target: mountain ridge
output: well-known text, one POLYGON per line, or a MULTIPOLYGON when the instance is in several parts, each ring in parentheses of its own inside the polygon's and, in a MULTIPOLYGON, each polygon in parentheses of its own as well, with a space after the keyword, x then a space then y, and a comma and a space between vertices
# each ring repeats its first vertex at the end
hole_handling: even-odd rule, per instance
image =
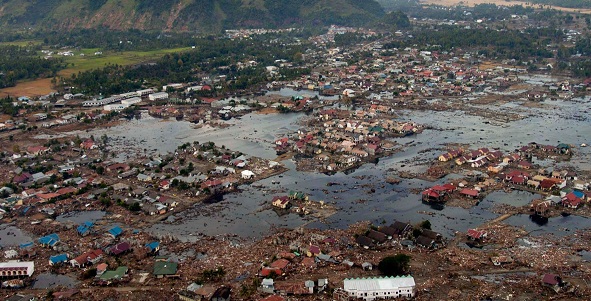
POLYGON ((243 0, 73 0, 0 0, 0 25, 6 28, 16 28, 29 27, 38 29, 67 30, 82 28, 105 28, 113 30, 127 30, 131 29, 148 30, 213 32, 231 28, 276 27, 305 24, 316 25, 326 25, 330 24, 359 26, 377 19, 384 15, 384 9, 374 0, 243 0))

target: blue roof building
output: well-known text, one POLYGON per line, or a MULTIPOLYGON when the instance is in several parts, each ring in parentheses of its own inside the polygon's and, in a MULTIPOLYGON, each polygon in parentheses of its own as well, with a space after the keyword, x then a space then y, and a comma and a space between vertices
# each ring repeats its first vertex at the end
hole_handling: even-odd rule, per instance
POLYGON ((54 247, 60 240, 59 236, 55 233, 54 233, 43 237, 39 238, 39 242, 42 246, 47 247, 54 247))
POLYGON ((28 243, 23 243, 19 245, 19 248, 22 249, 26 249, 30 248, 34 246, 34 243, 32 242, 26 242, 28 243))
POLYGON ((68 261, 68 257, 66 253, 58 255, 52 256, 50 256, 49 263, 51 265, 59 264, 60 263, 66 262, 68 261))
POLYGON ((88 220, 77 227, 77 231, 80 235, 84 236, 88 234, 90 231, 94 224, 88 220))
POLYGON ((154 253, 158 251, 160 243, 156 241, 146 244, 146 245, 151 253, 154 253))
POLYGON ((123 230, 118 226, 116 226, 107 231, 107 232, 115 238, 122 234, 123 230))
POLYGON ((585 196, 584 192, 576 190, 572 191, 572 192, 576 197, 581 199, 585 196))

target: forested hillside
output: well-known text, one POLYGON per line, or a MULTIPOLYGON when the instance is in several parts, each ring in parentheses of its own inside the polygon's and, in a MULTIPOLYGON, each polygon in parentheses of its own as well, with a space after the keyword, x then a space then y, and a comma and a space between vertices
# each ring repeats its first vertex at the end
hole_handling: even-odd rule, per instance
POLYGON ((381 17, 384 13, 382 7, 374 0, 243 0, 75 0, 0 0, 0 25, 6 28, 14 28, 31 27, 35 29, 54 29, 97 28, 104 27, 117 30, 125 30, 129 29, 210 32, 229 28, 248 27, 278 27, 302 24, 318 24, 361 25, 381 17))

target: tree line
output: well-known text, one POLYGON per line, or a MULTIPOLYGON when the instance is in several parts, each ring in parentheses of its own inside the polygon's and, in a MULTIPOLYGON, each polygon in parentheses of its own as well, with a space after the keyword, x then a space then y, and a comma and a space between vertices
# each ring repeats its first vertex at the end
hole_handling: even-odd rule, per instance
POLYGON ((16 85, 16 82, 20 80, 55 76, 59 70, 63 69, 66 65, 62 59, 58 58, 45 59, 39 55, 40 46, 28 46, 24 47, 7 45, 9 46, 0 46, 0 88, 10 87, 16 85))

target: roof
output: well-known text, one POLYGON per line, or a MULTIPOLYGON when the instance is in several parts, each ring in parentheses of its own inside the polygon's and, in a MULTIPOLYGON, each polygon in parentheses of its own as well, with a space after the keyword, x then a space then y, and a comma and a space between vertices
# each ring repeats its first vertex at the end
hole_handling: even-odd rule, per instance
POLYGON ((380 243, 382 243, 386 241, 387 240, 387 236, 383 233, 371 229, 367 235, 367 237, 368 237, 380 243))
POLYGON ((361 235, 356 238, 356 243, 363 246, 368 246, 368 247, 373 245, 373 241, 371 239, 366 236, 361 235))
POLYGON ((265 267, 263 268, 262 268, 260 272, 260 276, 265 277, 269 276, 273 273, 276 275, 282 275, 283 273, 281 269, 265 267))
POLYGON ((158 276, 159 275, 173 275, 177 273, 178 265, 177 263, 168 261, 159 261, 155 262, 154 267, 153 274, 158 276))
POLYGON ((421 246, 430 248, 434 242, 435 241, 431 238, 421 235, 420 236, 416 238, 416 243, 421 246))
POLYGON ((284 269, 289 263, 289 261, 285 259, 278 259, 270 264, 270 267, 275 268, 284 269))
POLYGON ((359 291, 363 292, 365 291, 388 290, 395 290, 401 287, 415 287, 415 279, 411 276, 397 276, 395 277, 391 277, 363 278, 358 278, 344 279, 344 291, 359 291))
POLYGON ((130 250, 131 249, 131 245, 127 242, 122 242, 110 248, 110 252, 114 255, 118 255, 130 250))
POLYGON ((77 227, 77 230, 79 234, 83 234, 87 233, 94 224, 93 222, 87 221, 77 227))
POLYGON ((485 235, 485 232, 483 231, 479 231, 474 229, 470 229, 467 231, 467 235, 475 239, 479 239, 485 235))
POLYGON ((114 227, 109 230, 108 229, 108 233, 114 236, 115 237, 119 236, 123 231, 119 226, 116 226, 114 227))
POLYGON ((81 265, 94 260, 102 256, 103 254, 102 250, 98 249, 86 252, 73 259, 76 262, 81 265))
POLYGON ((559 276, 555 274, 545 274, 543 277, 542 282, 545 284, 551 285, 555 285, 559 284, 559 276))
POLYGON ((27 275, 29 275, 29 276, 33 274, 34 270, 35 263, 32 261, 10 261, 6 262, 0 262, 0 270, 10 270, 8 271, 17 270, 26 270, 27 275))
POLYGON ((60 240, 59 236, 55 233, 39 238, 39 243, 43 245, 47 245, 52 246, 56 245, 60 240))
POLYGON ((66 253, 58 255, 52 256, 51 255, 49 260, 53 263, 67 262, 68 258, 66 253))
POLYGON ((380 226, 378 230, 379 231, 389 236, 393 236, 398 234, 396 230, 396 229, 393 228, 389 226, 380 226))
POLYGON ((126 275, 128 270, 129 269, 125 266, 121 266, 116 269, 117 270, 111 271, 107 271, 103 273, 100 277, 101 280, 108 280, 115 279, 119 279, 126 275))
POLYGON ((284 301, 285 299, 284 297, 277 295, 271 295, 267 297, 259 300, 260 301, 284 301))
POLYGON ((478 192, 479 191, 475 190, 465 188, 461 190, 460 193, 466 195, 473 196, 475 196, 473 197, 478 196, 478 192))
POLYGON ((156 250, 159 247, 160 243, 161 242, 155 241, 147 244, 146 243, 146 247, 147 247, 152 251, 156 250))

